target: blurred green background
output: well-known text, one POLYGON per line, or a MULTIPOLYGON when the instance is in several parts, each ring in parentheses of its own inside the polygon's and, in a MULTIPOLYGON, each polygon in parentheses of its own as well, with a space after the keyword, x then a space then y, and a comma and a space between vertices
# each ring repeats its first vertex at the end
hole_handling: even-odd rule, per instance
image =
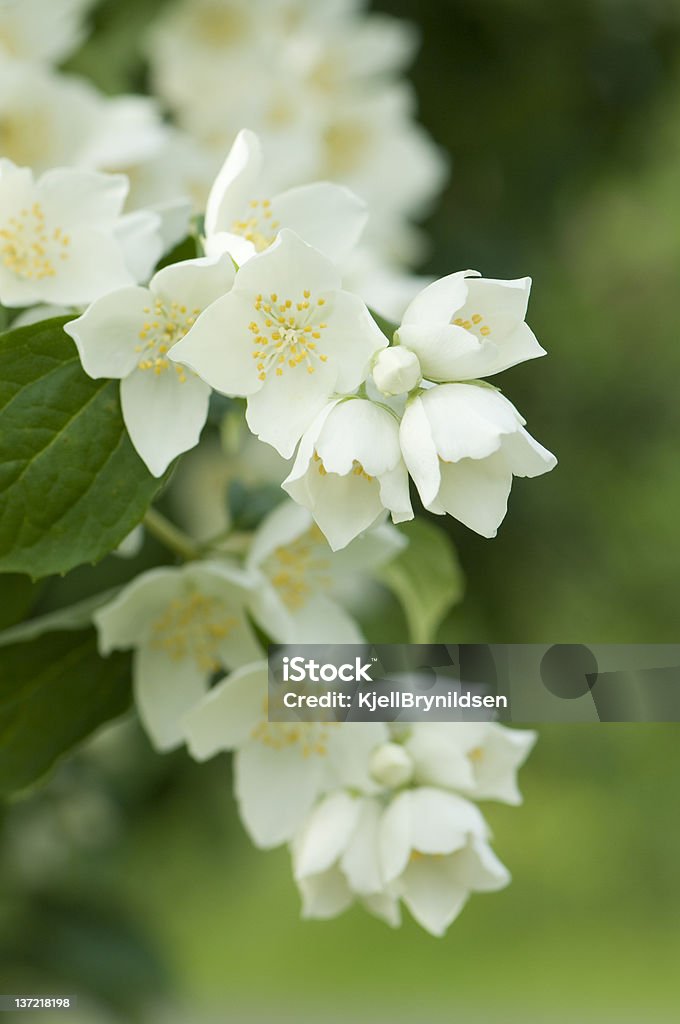
MULTIPOLYGON (((5 952, 0 988, 10 991, 50 980, 131 1021, 390 1021, 530 1022, 670 1022, 678 1020, 680 937, 680 756, 676 726, 541 727, 540 742, 521 776, 526 802, 520 810, 488 807, 499 854, 513 871, 514 884, 501 894, 474 897, 445 940, 431 939, 408 921, 395 933, 356 910, 333 923, 301 923, 286 852, 258 853, 244 836, 232 805, 226 759, 198 768, 180 755, 158 760, 136 731, 100 743, 95 761, 63 767, 42 796, 44 817, 61 816, 82 775, 94 771, 103 806, 73 812, 83 842, 65 856, 50 856, 44 825, 37 828, 35 871, 20 850, 11 855, 1 910, 5 952), (113 843, 86 842, 110 826, 113 843)), ((387 0, 374 6, 420 24, 423 44, 413 72, 424 123, 452 158, 452 181, 426 227, 434 243, 425 271, 440 274, 470 266, 490 277, 533 276, 530 322, 550 356, 505 373, 501 386, 527 417, 529 428, 561 459, 557 471, 537 481, 515 483, 507 521, 491 543, 451 525, 468 581, 466 600, 447 620, 439 638, 453 642, 673 642, 678 640, 680 464, 680 414, 676 378, 680 368, 680 9, 678 0, 387 0)), ((112 91, 143 85, 139 34, 160 2, 110 0, 97 11, 98 32, 70 64, 112 91)), ((19 805, 7 812, 8 832, 32 812, 19 805)), ((399 627, 383 621, 374 639, 392 639, 399 627)))

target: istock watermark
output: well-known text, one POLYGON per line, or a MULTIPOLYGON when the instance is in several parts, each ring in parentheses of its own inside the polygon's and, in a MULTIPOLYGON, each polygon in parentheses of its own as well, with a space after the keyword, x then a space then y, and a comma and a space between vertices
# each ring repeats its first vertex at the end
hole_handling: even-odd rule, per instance
POLYGON ((541 644, 527 645, 479 644, 365 645, 272 645, 269 650, 269 721, 483 721, 491 718, 515 722, 680 722, 680 645, 541 644))

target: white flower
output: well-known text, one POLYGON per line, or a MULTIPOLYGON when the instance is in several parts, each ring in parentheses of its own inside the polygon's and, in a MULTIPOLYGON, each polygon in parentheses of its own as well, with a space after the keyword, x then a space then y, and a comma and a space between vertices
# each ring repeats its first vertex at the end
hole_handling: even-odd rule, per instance
POLYGON ((3 0, 0 4, 0 52, 9 56, 54 63, 60 62, 76 49, 84 36, 83 17, 89 7, 93 6, 95 0, 3 0))
POLYGON ((401 898, 419 924, 434 935, 441 936, 461 911, 471 892, 493 891, 504 887, 510 880, 509 874, 488 845, 489 830, 482 815, 474 805, 461 797, 432 788, 424 787, 404 791, 395 796, 385 811, 380 822, 378 840, 382 877, 386 889, 401 898))
POLYGON ((391 411, 368 400, 353 398, 328 404, 304 434, 291 472, 282 485, 295 501, 309 509, 333 550, 339 550, 372 524, 388 509, 395 523, 414 518, 409 496, 408 475, 400 452, 398 421, 391 411))
POLYGON ((242 668, 214 686, 184 718, 185 736, 190 753, 198 760, 204 760, 223 750, 235 750, 235 788, 242 819, 254 842, 261 847, 271 847, 290 840, 320 795, 337 787, 347 787, 368 793, 378 789, 367 771, 370 752, 387 739, 387 727, 384 723, 304 722, 268 722, 267 717, 267 664, 261 663, 242 668))
POLYGON ((339 915, 357 899, 367 910, 394 927, 400 923, 398 900, 393 893, 385 891, 379 855, 378 831, 382 812, 382 804, 374 799, 351 795, 340 789, 323 798, 311 812, 291 843, 294 876, 302 897, 302 917, 323 919, 339 915))
POLYGON ((374 353, 388 343, 358 296, 342 291, 338 271, 322 254, 285 229, 270 248, 249 260, 237 273, 233 289, 207 309, 171 355, 192 368, 213 387, 227 395, 248 397, 247 421, 252 431, 289 459, 298 440, 333 392, 350 393, 366 378, 374 353))
POLYGON ((171 363, 168 357, 171 348, 189 330, 201 311, 230 288, 235 273, 228 256, 185 261, 163 268, 152 279, 148 288, 134 287, 112 292, 92 304, 82 316, 66 325, 65 330, 76 342, 84 371, 94 378, 107 377, 121 379, 120 395, 124 421, 135 449, 154 475, 161 476, 175 456, 196 446, 207 417, 210 387, 177 362, 171 363))
POLYGON ((128 190, 125 177, 71 169, 58 169, 45 173, 36 183, 29 168, 18 168, 8 160, 0 160, 0 302, 9 307, 25 306, 37 303, 76 305, 87 303, 114 289, 134 283, 137 273, 152 266, 160 255, 161 241, 157 230, 160 220, 154 215, 139 212, 132 220, 119 216, 128 190))
POLYGON ((256 621, 267 634, 277 641, 289 643, 362 643, 364 639, 360 628, 339 601, 343 586, 350 580, 354 589, 361 589, 370 574, 403 549, 407 541, 395 528, 386 523, 378 525, 341 552, 332 552, 308 510, 291 501, 279 506, 262 523, 255 533, 246 563, 246 568, 261 575, 262 583, 254 592, 251 609, 256 621))
POLYGON ((409 401, 401 423, 400 437, 403 456, 425 507, 436 514, 448 513, 482 536, 494 537, 505 515, 513 475, 532 477, 548 472, 556 465, 556 458, 524 430, 524 421, 512 404, 493 388, 466 384, 445 384, 435 386, 409 401))
POLYGON ((143 724, 157 749, 168 750, 180 745, 184 736, 183 717, 206 693, 210 679, 216 671, 234 668, 261 656, 259 645, 244 614, 244 604, 252 581, 243 572, 218 562, 194 562, 180 568, 158 568, 139 576, 109 604, 96 611, 93 617, 98 630, 101 653, 105 655, 116 649, 134 647, 133 680, 136 706, 143 724))
POLYGON ((261 175, 263 163, 262 147, 258 138, 252 131, 242 130, 238 135, 230 152, 214 183, 208 198, 205 217, 206 253, 229 252, 239 265, 271 246, 281 228, 289 228, 305 241, 336 262, 345 258, 357 243, 367 219, 366 205, 345 187, 325 182, 319 182, 290 189, 270 198, 262 197, 261 175))
POLYGON ((373 369, 373 378, 377 388, 382 393, 389 396, 400 395, 410 391, 420 383, 422 376, 420 365, 417 356, 409 350, 400 346, 394 346, 380 351, 373 369))
POLYGON ((404 754, 410 759, 412 776, 420 784, 455 790, 473 799, 493 799, 516 805, 522 800, 517 784, 517 771, 525 761, 536 740, 536 733, 528 730, 509 729, 495 722, 464 723, 424 722, 412 725, 403 743, 404 754))
POLYGON ((494 374, 520 363, 546 354, 525 322, 531 282, 529 278, 505 281, 483 279, 470 270, 450 275, 429 285, 407 306, 396 340, 417 354, 425 378, 434 381, 464 381, 494 374))
POLYGON ((401 899, 421 926, 436 936, 442 935, 460 912, 471 892, 498 890, 509 882, 509 874, 488 845, 489 829, 475 805, 458 796, 428 787, 400 791, 384 808, 381 799, 354 796, 342 791, 330 794, 316 805, 293 840, 292 848, 295 879, 303 897, 303 916, 324 918, 339 914, 357 898, 368 910, 395 926, 400 922, 397 900, 401 899))

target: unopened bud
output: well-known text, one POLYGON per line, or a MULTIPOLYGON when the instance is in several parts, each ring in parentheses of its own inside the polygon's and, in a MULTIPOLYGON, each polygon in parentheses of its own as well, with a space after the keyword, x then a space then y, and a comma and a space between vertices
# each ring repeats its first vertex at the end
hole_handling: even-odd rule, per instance
POLYGON ((401 786, 410 781, 413 773, 413 764, 409 755, 402 745, 394 743, 385 743, 372 752, 369 763, 369 770, 374 779, 382 785, 393 787, 401 786))
POLYGON ((417 355, 401 345, 382 349, 379 354, 373 369, 373 375, 376 386, 383 394, 391 396, 399 395, 411 391, 420 382, 422 375, 419 361, 417 355))

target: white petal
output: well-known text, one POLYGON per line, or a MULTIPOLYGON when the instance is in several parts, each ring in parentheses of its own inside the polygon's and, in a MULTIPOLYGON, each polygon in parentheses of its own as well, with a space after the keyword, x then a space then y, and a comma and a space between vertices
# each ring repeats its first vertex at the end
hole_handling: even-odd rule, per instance
POLYGON ((207 417, 210 387, 199 378, 189 375, 182 381, 173 365, 157 375, 152 369, 136 370, 121 382, 121 402, 124 421, 134 447, 153 475, 157 477, 161 476, 176 456, 192 448, 197 444, 207 417))
POLYGON ((500 448, 503 435, 516 432, 520 425, 520 417, 510 402, 493 389, 469 384, 444 384, 432 388, 422 395, 420 400, 428 420, 437 451, 443 460, 453 462, 466 458, 483 459, 500 448))
POLYGON ((95 301, 83 315, 65 325, 64 331, 72 337, 77 347, 83 368, 88 375, 94 378, 104 377, 121 378, 131 373, 141 357, 136 349, 139 344, 139 333, 145 319, 144 307, 149 303, 149 290, 138 287, 130 287, 112 292, 95 301))
POLYGON ((512 805, 520 804, 522 799, 517 785, 516 774, 517 770, 525 761, 536 740, 536 733, 532 731, 505 728, 497 723, 489 723, 486 728, 486 735, 478 747, 478 755, 473 761, 474 775, 469 784, 469 793, 478 799, 497 799, 512 805))
POLYGON ((297 880, 326 871, 339 859, 346 849, 359 820, 360 801, 341 790, 331 794, 320 802, 311 813, 295 842, 294 875, 297 880))
POLYGON ((249 427, 261 440, 273 446, 285 460, 291 457, 300 438, 326 404, 335 387, 336 371, 330 362, 316 366, 313 373, 308 373, 304 362, 294 367, 287 366, 281 377, 269 373, 257 392, 249 395, 246 418, 249 427))
POLYGON ((448 875, 445 864, 430 858, 425 858, 410 863, 406 869, 402 882, 402 899, 417 922, 434 936, 442 936, 461 911, 468 896, 468 891, 463 886, 452 881, 448 875))
POLYGON ((351 474, 342 477, 332 472, 322 476, 313 462, 305 477, 295 480, 289 477, 281 486, 296 500, 311 510, 315 520, 334 552, 343 548, 362 532, 372 526, 383 513, 379 484, 376 479, 369 481, 362 477, 351 474))
POLYGON ((93 618, 98 630, 100 652, 105 655, 116 649, 132 647, 143 641, 147 634, 149 624, 182 589, 182 574, 173 568, 159 568, 147 572, 137 577, 110 602, 95 612, 93 618))
POLYGON ((190 311, 197 309, 201 311, 230 290, 234 280, 235 272, 232 260, 226 255, 216 257, 203 257, 169 265, 155 274, 150 283, 151 292, 168 303, 175 302, 180 306, 184 305, 190 311))
POLYGON ((206 760, 221 751, 235 749, 247 740, 256 724, 262 719, 267 694, 268 674, 267 664, 255 663, 236 670, 212 688, 183 718, 182 727, 191 756, 200 761, 206 760))
POLYGON ((508 870, 497 857, 487 842, 474 836, 463 850, 454 855, 451 859, 451 870, 457 881, 467 889, 474 891, 496 891, 506 886, 509 882, 511 877, 508 870))
POLYGON ((423 504, 429 508, 435 500, 439 490, 441 480, 440 465, 430 423, 420 397, 409 402, 404 413, 400 427, 400 444, 405 464, 419 492, 423 504))
POLYGON ((423 290, 408 306, 402 320, 403 324, 434 324, 450 322, 455 312, 462 308, 466 300, 468 292, 468 282, 466 278, 476 273, 473 271, 462 271, 447 276, 434 282, 423 290))
POLYGON ((332 728, 327 742, 329 765, 332 777, 338 780, 346 787, 366 793, 376 792, 377 787, 369 771, 369 761, 371 753, 389 738, 387 724, 380 722, 342 722, 332 728))
POLYGON ((494 454, 485 459, 464 459, 459 462, 441 465, 441 484, 437 499, 437 504, 449 514, 480 535, 489 538, 495 537, 498 529, 507 511, 507 504, 512 482, 512 475, 501 454, 494 454))
POLYGON ((327 472, 343 476, 352 472, 355 462, 359 462, 369 476, 377 477, 395 468, 401 460, 399 441, 399 425, 396 417, 379 406, 365 399, 351 399, 338 404, 326 420, 319 433, 315 446, 327 472))
POLYGON ((65 228, 111 223, 120 216, 128 191, 128 179, 122 174, 113 175, 70 168, 59 168, 47 171, 37 184, 48 220, 52 217, 65 228))
POLYGON ((293 188, 274 197, 271 208, 274 219, 284 228, 290 228, 301 238, 337 263, 346 258, 357 243, 364 229, 368 216, 366 204, 347 188, 326 182, 318 182, 293 188))
POLYGON ((375 353, 387 346, 387 340, 376 324, 362 300, 349 292, 339 291, 328 302, 326 317, 327 326, 323 331, 319 345, 335 368, 337 380, 336 391, 348 394, 367 378, 375 353))
POLYGON ((170 358, 191 368, 212 387, 225 394, 236 396, 248 396, 262 387, 253 356, 253 334, 248 330, 253 314, 253 304, 247 297, 232 290, 211 304, 199 317, 184 337, 171 348, 170 358))
POLYGON ((241 218, 250 200, 257 197, 257 186, 263 162, 261 147, 258 137, 251 131, 243 129, 239 132, 226 159, 213 184, 206 204, 205 223, 206 235, 210 236, 217 232, 230 230, 234 221, 241 218))
POLYGON ((93 301, 109 292, 135 283, 133 276, 126 265, 121 248, 111 236, 97 229, 82 226, 70 231, 70 244, 67 258, 59 263, 54 276, 34 283, 26 282, 39 290, 41 300, 71 306, 81 306, 93 301))
POLYGON ((117 221, 113 228, 113 236, 118 242, 123 253, 127 267, 136 282, 147 282, 163 252, 162 226, 160 215, 150 210, 139 210, 126 214, 117 221))
POLYGON ((506 461, 514 475, 522 477, 536 477, 552 470, 558 462, 555 456, 546 449, 529 434, 522 426, 516 433, 504 437, 502 449, 506 461))
POLYGON ((342 874, 338 868, 334 867, 326 872, 299 880, 297 884, 302 897, 302 917, 309 919, 327 919, 337 916, 349 907, 353 901, 353 896, 342 874))
POLYGON ((237 273, 235 287, 240 291, 253 296, 258 294, 267 295, 274 293, 283 299, 299 300, 305 290, 309 290, 316 297, 325 293, 339 291, 341 282, 339 272, 326 257, 306 243, 291 231, 284 229, 270 247, 246 263, 237 273))
POLYGON ((228 254, 239 268, 256 254, 257 250, 253 243, 241 235, 229 232, 221 231, 215 234, 207 236, 204 243, 204 249, 207 256, 216 256, 228 254))
POLYGON ((177 659, 170 658, 165 652, 143 645, 135 651, 133 672, 135 701, 140 718, 154 745, 158 750, 167 751, 181 744, 184 738, 182 721, 184 716, 203 696, 207 688, 207 674, 200 670, 192 657, 177 659))
POLYGON ((400 462, 395 468, 381 475, 379 480, 381 501, 384 507, 390 511, 394 524, 414 519, 414 515, 410 497, 408 473, 404 461, 400 462))
POLYGON ((404 745, 414 761, 414 776, 420 784, 465 790, 474 784, 474 777, 471 764, 467 756, 467 749, 461 742, 462 737, 457 729, 458 723, 431 723, 415 724, 412 733, 404 745))
POLYGON ((275 748, 256 741, 248 741, 235 755, 235 790, 242 819, 255 845, 264 848, 274 847, 291 839, 302 823, 319 793, 323 769, 318 757, 304 758, 297 744, 275 748))
POLYGON ((259 566, 279 547, 287 545, 307 532, 313 524, 310 512, 291 501, 284 501, 265 518, 255 532, 247 557, 248 565, 253 566, 259 566))
POLYGON ((375 800, 365 799, 360 802, 360 811, 354 832, 341 858, 340 865, 353 891, 366 895, 380 893, 383 888, 383 881, 381 873, 378 844, 378 832, 381 815, 381 805, 375 800))
POLYGON ((483 347, 477 338, 470 332, 461 327, 447 322, 435 325, 425 324, 406 324, 399 328, 397 335, 399 345, 406 347, 418 357, 423 376, 428 380, 440 382, 456 381, 482 375, 481 370, 466 372, 468 366, 476 367, 483 352, 483 347))

